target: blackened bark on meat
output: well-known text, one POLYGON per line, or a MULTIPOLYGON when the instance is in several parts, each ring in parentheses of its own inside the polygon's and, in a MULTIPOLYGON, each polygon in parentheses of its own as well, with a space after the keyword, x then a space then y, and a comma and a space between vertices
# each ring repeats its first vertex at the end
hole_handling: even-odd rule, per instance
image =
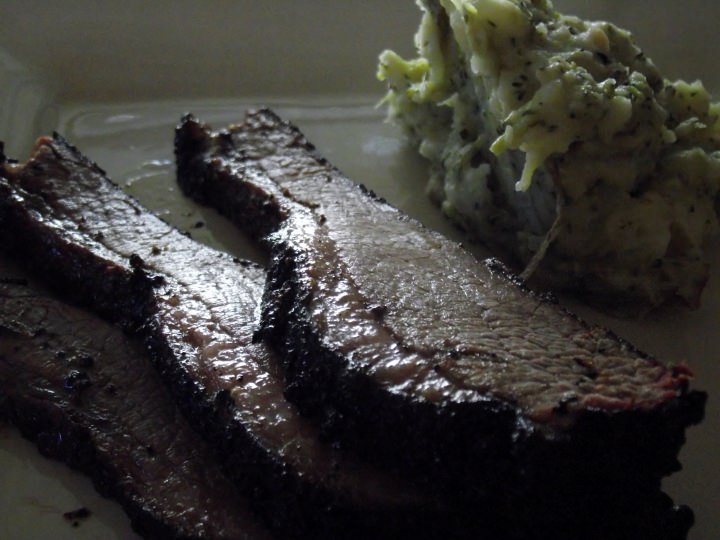
POLYGON ((237 182, 231 170, 198 158, 222 147, 221 153, 234 151, 233 140, 231 131, 220 131, 211 142, 203 125, 196 121, 191 114, 183 118, 182 131, 175 137, 175 151, 177 160, 178 178, 185 194, 200 203, 214 207, 256 238, 262 238, 279 227, 281 221, 287 217, 287 212, 280 202, 283 197, 278 187, 270 180, 258 175, 255 182, 237 182), (252 206, 252 213, 242 210, 248 205, 252 206))
POLYGON ((187 194, 220 210, 272 249, 272 262, 264 299, 262 337, 283 352, 288 397, 326 424, 326 435, 372 459, 438 485, 451 498, 475 508, 488 503, 510 520, 505 525, 525 538, 542 538, 551 529, 555 538, 684 538, 692 520, 688 509, 673 512, 659 490, 662 477, 678 469, 677 454, 685 439, 685 429, 702 418, 706 394, 688 389, 689 371, 683 366, 669 368, 601 328, 588 326, 544 297, 526 290, 496 261, 479 262, 447 240, 416 223, 348 179, 318 155, 299 130, 266 109, 249 114, 243 123, 215 133, 191 116, 185 117, 176 132, 177 179, 187 194), (270 230, 253 225, 262 219, 270 230))
POLYGON ((255 509, 282 537, 389 538, 404 534, 435 537, 440 515, 447 515, 435 500, 355 460, 348 459, 320 440, 315 427, 299 416, 295 408, 283 397, 275 359, 265 345, 251 342, 265 275, 263 269, 197 244, 152 215, 106 178, 105 173, 59 137, 40 139, 30 160, 22 165, 6 164, 0 182, 0 223, 5 242, 60 293, 136 330, 144 338, 156 365, 192 425, 210 442, 230 477, 250 496, 255 509))
POLYGON ((28 280, 24 271, 6 261, 0 258, 0 277, 14 277, 0 282, 0 393, 5 414, 27 438, 35 442, 44 456, 60 460, 90 476, 99 492, 118 501, 129 515, 133 528, 145 538, 180 539, 264 539, 270 536, 256 523, 248 502, 240 497, 216 464, 207 445, 180 416, 169 393, 151 365, 144 348, 128 338, 117 328, 89 313, 60 302, 28 280))

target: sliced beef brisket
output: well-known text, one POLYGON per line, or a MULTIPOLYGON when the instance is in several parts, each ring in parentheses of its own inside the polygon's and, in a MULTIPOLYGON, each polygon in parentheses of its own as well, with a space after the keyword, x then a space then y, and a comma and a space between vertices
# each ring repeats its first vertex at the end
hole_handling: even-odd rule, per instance
POLYGON ((394 465, 443 486, 460 501, 490 501, 502 514, 505 510, 522 538, 570 538, 684 538, 688 524, 682 511, 675 518, 643 513, 644 503, 659 497, 660 478, 678 469, 677 455, 687 427, 703 418, 705 394, 688 389, 690 373, 684 366, 667 367, 602 328, 588 326, 544 297, 526 290, 496 261, 478 262, 459 246, 429 230, 342 175, 316 152, 299 130, 265 109, 249 114, 243 123, 215 133, 189 115, 175 132, 178 179, 186 194, 216 207, 272 249, 272 266, 264 299, 262 337, 282 350, 288 396, 306 412, 324 419, 327 435, 386 465, 394 465))
POLYGON ((179 539, 264 539, 270 537, 256 522, 247 501, 239 496, 215 462, 206 442, 194 432, 178 412, 170 395, 152 366, 143 347, 125 336, 122 331, 89 313, 60 302, 27 278, 28 274, 2 257, 0 261, 0 398, 4 412, 28 439, 35 441, 42 455, 58 459, 90 476, 101 493, 119 501, 130 517, 134 528, 146 538, 179 539))
POLYGON ((158 219, 106 178, 104 172, 58 136, 39 140, 29 161, 23 164, 4 163, 0 185, 0 221, 6 241, 56 289, 111 319, 135 329, 144 337, 155 362, 186 415, 214 448, 232 479, 251 496, 255 507, 280 536, 304 538, 322 535, 339 538, 394 537, 402 533, 432 537, 438 510, 434 502, 379 472, 343 456, 320 440, 313 424, 300 417, 296 409, 284 398, 275 358, 263 344, 252 342, 265 275, 262 269, 200 245, 158 219))

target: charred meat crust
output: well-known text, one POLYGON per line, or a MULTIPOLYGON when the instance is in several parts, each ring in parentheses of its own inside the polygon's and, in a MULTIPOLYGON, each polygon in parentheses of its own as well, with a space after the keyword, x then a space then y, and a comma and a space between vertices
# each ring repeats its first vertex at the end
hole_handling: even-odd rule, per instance
MULTIPOLYGON (((682 366, 670 369, 604 330, 586 325, 553 304, 552 300, 526 291, 498 262, 474 263, 474 269, 455 248, 348 180, 318 155, 298 129, 266 109, 250 113, 243 123, 215 133, 191 116, 185 117, 175 133, 178 180, 185 192, 202 202, 213 205, 272 249, 272 262, 263 303, 263 324, 260 336, 283 352, 288 397, 325 423, 327 436, 379 462, 444 486, 449 496, 468 501, 487 501, 492 494, 496 508, 514 508, 513 519, 525 520, 526 531, 541 525, 565 527, 570 538, 579 531, 597 530, 600 514, 638 538, 684 538, 690 521, 686 510, 669 517, 640 518, 643 500, 657 500, 661 477, 678 469, 677 455, 686 427, 702 419, 706 394, 688 389, 688 371, 682 366), (572 329, 568 334, 573 340, 589 340, 598 346, 609 342, 612 354, 657 372, 661 397, 650 402, 593 400, 581 401, 569 394, 534 416, 510 397, 474 390, 461 368, 444 375, 463 398, 438 401, 405 391, 400 383, 391 390, 378 381, 373 367, 341 337, 334 342, 328 312, 339 308, 324 288, 338 275, 338 289, 363 298, 367 313, 361 319, 381 333, 394 306, 387 299, 365 296, 362 287, 383 289, 363 281, 368 276, 351 270, 350 265, 369 270, 350 249, 364 249, 359 240, 353 244, 352 236, 363 237, 373 246, 389 242, 380 230, 383 220, 391 223, 386 229, 438 244, 437 258, 416 269, 415 277, 435 265, 462 279, 462 272, 479 275, 502 295, 508 293, 521 307, 502 307, 516 314, 528 307, 527 321, 539 312, 572 329), (366 212, 374 228, 353 227, 353 219, 362 224, 366 212), (449 260, 468 266, 457 273, 449 260), (272 224, 269 230, 253 226, 259 221, 272 224), (565 506, 567 513, 559 515, 556 508, 565 506)), ((463 364, 463 348, 448 347, 445 359, 425 355, 437 373, 463 364)), ((590 385, 602 374, 586 359, 577 357, 578 376, 590 385)), ((396 335, 400 361, 414 351, 412 346, 396 335)), ((418 287, 433 291, 434 283, 420 280, 418 287)), ((357 321, 357 310, 345 312, 349 320, 357 321)), ((420 292, 421 301, 431 302, 436 299, 420 292)), ((606 538, 625 537, 617 530, 606 538)), ((443 322, 451 334, 453 320, 443 322)), ((484 351, 490 363, 493 350, 484 351)), ((422 346, 414 350, 422 357, 422 346)))
MULTIPOLYGON (((348 358, 327 349, 318 328, 308 322, 307 299, 313 295, 295 264, 303 257, 276 244, 264 302, 262 338, 280 347, 284 354, 287 383, 286 395, 307 413, 323 420, 326 436, 383 465, 437 487, 468 512, 480 502, 493 501, 499 531, 520 530, 522 539, 534 528, 564 530, 553 538, 573 538, 580 532, 606 538, 684 538, 693 519, 689 508, 674 508, 668 503, 655 508, 653 499, 661 500, 660 477, 680 469, 676 454, 685 441, 684 427, 699 420, 705 403, 705 394, 692 392, 687 399, 670 402, 652 411, 620 411, 610 415, 600 410, 590 410, 577 421, 572 431, 548 438, 544 433, 528 429, 521 414, 505 403, 492 401, 446 404, 439 413, 434 404, 383 391, 361 371, 350 368, 348 358)), ((564 414, 560 403, 556 413, 564 414)))
MULTIPOLYGON (((258 539, 270 537, 255 522, 247 502, 241 499, 216 465, 206 444, 178 414, 170 396, 152 367, 142 347, 125 337, 121 331, 88 313, 61 303, 23 277, 23 284, 17 280, 0 283, 0 389, 4 412, 26 437, 36 443, 42 455, 59 460, 91 477, 98 492, 120 502, 138 533, 147 538, 187 539, 196 538, 258 539)), ((0 275, 16 277, 25 273, 6 263, 4 255, 0 262, 0 275)))
MULTIPOLYGON (((287 215, 287 210, 281 205, 282 191, 271 181, 258 175, 257 182, 237 182, 231 171, 202 157, 215 153, 234 152, 234 146, 231 131, 221 131, 211 141, 204 126, 195 119, 192 114, 184 116, 175 137, 175 151, 178 180, 185 194, 200 203, 214 207, 256 238, 262 238, 278 228, 287 215), (248 205, 253 209, 250 213, 243 210, 248 205)), ((309 144, 302 138, 299 144, 309 144)))
POLYGON ((289 424, 302 421, 279 393, 265 410, 243 409, 236 399, 262 399, 262 392, 254 397, 245 393, 243 384, 273 384, 273 359, 263 345, 250 343, 256 305, 262 290, 263 270, 196 244, 150 214, 106 178, 102 170, 57 136, 39 141, 32 158, 22 166, 5 166, 0 184, 0 219, 6 242, 61 293, 138 332, 143 337, 155 363, 182 410, 213 447, 232 480, 251 496, 256 511, 283 537, 306 537, 324 533, 338 538, 393 537, 401 532, 432 538, 440 512, 436 502, 379 472, 347 459, 318 440, 307 421, 297 434, 289 424), (205 354, 227 349, 235 353, 232 373, 223 372, 225 362, 203 364, 205 354), (252 381, 248 373, 253 365, 262 372, 252 381), (279 433, 262 431, 277 422, 279 433), (223 383, 234 376, 236 385, 223 383), (286 423, 283 414, 292 418, 286 423))

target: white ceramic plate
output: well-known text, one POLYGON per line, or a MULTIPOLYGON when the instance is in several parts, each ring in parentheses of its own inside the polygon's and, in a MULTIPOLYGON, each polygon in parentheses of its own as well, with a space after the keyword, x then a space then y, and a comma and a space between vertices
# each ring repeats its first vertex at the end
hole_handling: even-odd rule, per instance
MULTIPOLYGON (((187 110, 218 126, 239 120, 247 107, 268 104, 299 125, 325 155, 351 177, 363 183, 429 225, 457 238, 457 234, 423 197, 425 165, 404 147, 398 131, 383 122, 383 112, 372 107, 384 91, 374 78, 376 57, 382 48, 391 47, 409 56, 419 14, 412 0, 365 0, 351 3, 326 0, 255 2, 248 0, 195 2, 188 0, 142 2, 138 0, 53 2, 4 0, 0 14, 0 134, 9 155, 24 159, 34 137, 57 129, 154 210, 185 229, 202 220, 208 226, 194 230, 194 237, 251 258, 258 256, 221 218, 182 199, 173 184, 172 127, 187 110)), ((687 359, 696 374, 696 387, 710 392, 705 423, 690 430, 681 457, 685 469, 666 481, 666 489, 677 501, 693 506, 698 520, 690 536, 692 540, 720 539, 720 360, 716 358, 720 345, 720 257, 716 248, 712 257, 713 273, 700 311, 663 319, 628 321, 609 318, 584 307, 573 305, 586 319, 606 325, 645 350, 671 363, 687 359)), ((134 538, 126 518, 115 504, 96 495, 87 479, 43 458, 8 425, 0 427, 0 538, 8 540, 42 538, 134 538), (74 528, 61 514, 80 507, 88 507, 93 515, 74 528)), ((700 78, 720 96, 720 71, 716 70, 718 3, 703 0, 638 2, 619 0, 557 0, 556 5, 569 13, 612 20, 635 31, 638 41, 669 77, 700 78)))

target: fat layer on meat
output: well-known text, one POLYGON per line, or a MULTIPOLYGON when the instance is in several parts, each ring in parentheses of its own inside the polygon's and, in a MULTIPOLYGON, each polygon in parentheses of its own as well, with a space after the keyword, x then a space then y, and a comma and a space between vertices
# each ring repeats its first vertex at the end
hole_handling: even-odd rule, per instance
POLYGON ((23 164, 5 163, 0 181, 0 216, 7 242, 54 287, 109 318, 133 328, 144 338, 158 368, 190 421, 209 440, 231 478, 252 497, 255 509, 286 538, 328 533, 336 537, 393 536, 400 529, 429 535, 439 511, 434 501, 383 473, 352 459, 348 459, 320 439, 315 426, 299 415, 296 408, 284 398, 275 357, 264 344, 253 342, 264 275, 263 269, 198 244, 158 219, 107 179, 103 171, 59 137, 39 139, 30 160, 23 164))
POLYGON ((28 278, 28 273, 2 255, 0 259, 0 394, 3 411, 26 437, 34 441, 43 455, 58 459, 90 476, 100 492, 119 501, 131 519, 134 528, 146 538, 254 540, 270 538, 253 516, 248 501, 241 498, 217 465, 207 443, 194 432, 180 414, 141 344, 128 338, 121 330, 88 312, 61 302, 28 278))
POLYGON ((242 123, 217 132, 188 116, 175 132, 179 183, 188 194, 221 210, 272 250, 272 264, 264 299, 262 336, 282 351, 288 396, 307 413, 323 418, 329 436, 374 459, 422 475, 467 501, 485 501, 507 509, 520 522, 527 517, 525 534, 539 523, 564 528, 569 536, 594 529, 581 514, 591 508, 641 535, 683 537, 689 523, 682 518, 677 526, 645 527, 644 518, 628 518, 629 514, 641 515, 639 500, 655 500, 661 477, 677 469, 677 455, 686 427, 702 418, 704 394, 689 390, 690 371, 684 366, 667 367, 604 329, 589 326, 557 306, 552 299, 529 292, 496 261, 477 261, 458 245, 423 227, 349 179, 318 155, 299 130, 266 109, 250 113, 242 123), (568 508, 561 517, 552 509, 568 508))

